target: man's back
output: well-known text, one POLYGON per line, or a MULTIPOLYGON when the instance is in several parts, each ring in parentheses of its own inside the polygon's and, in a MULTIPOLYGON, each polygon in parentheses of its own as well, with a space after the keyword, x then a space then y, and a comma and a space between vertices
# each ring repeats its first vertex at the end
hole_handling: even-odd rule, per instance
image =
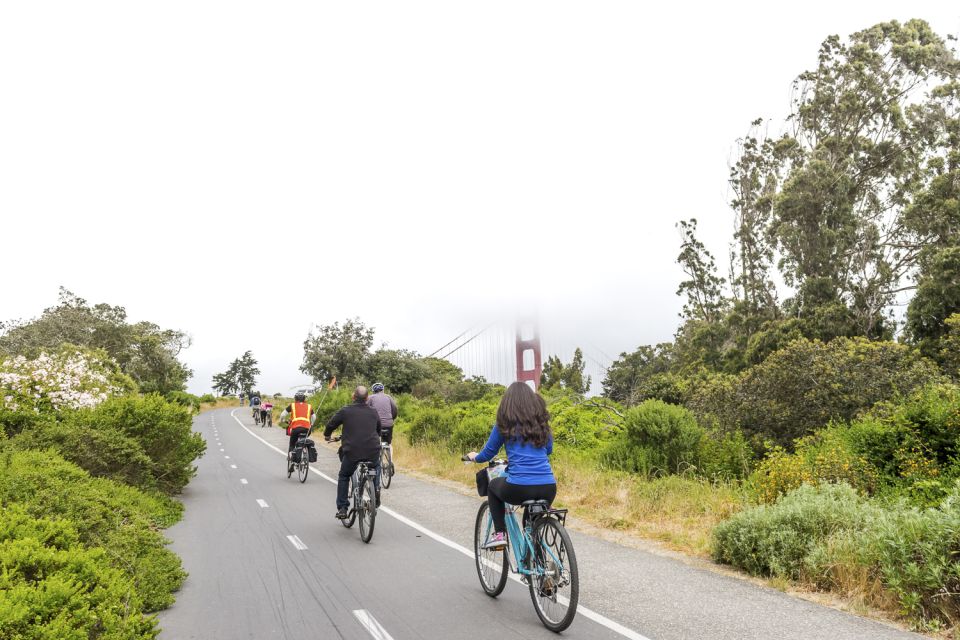
POLYGON ((397 409, 396 404, 390 396, 384 393, 377 393, 368 398, 368 404, 377 411, 382 427, 391 427, 397 415, 397 409))
POLYGON ((324 434, 325 438, 329 438, 338 426, 343 425, 343 433, 341 442, 343 454, 352 460, 375 459, 380 451, 380 432, 381 424, 377 411, 363 402, 355 402, 342 408, 328 421, 324 434))

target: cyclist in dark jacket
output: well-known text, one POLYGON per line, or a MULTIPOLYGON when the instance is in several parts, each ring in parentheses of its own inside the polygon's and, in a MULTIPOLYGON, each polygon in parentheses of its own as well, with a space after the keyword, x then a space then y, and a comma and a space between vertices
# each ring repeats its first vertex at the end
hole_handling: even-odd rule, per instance
POLYGON ((379 474, 380 443, 382 425, 376 410, 367 405, 368 392, 366 387, 358 386, 353 393, 353 403, 345 406, 335 413, 327 423, 324 433, 325 439, 329 442, 334 431, 339 427, 343 427, 341 446, 338 452, 341 460, 341 465, 338 475, 337 497, 336 501, 337 511, 336 517, 342 519, 347 517, 349 502, 347 494, 349 481, 359 462, 363 460, 370 461, 377 470, 376 489, 377 507, 380 499, 379 474))
POLYGON ((507 543, 505 535, 505 503, 518 505, 527 500, 544 499, 552 503, 556 496, 557 486, 548 457, 553 451, 553 437, 548 421, 549 417, 544 399, 523 382, 514 382, 506 390, 497 411, 496 423, 486 444, 480 453, 472 452, 466 455, 477 463, 487 462, 494 457, 503 445, 506 449, 508 461, 507 475, 490 480, 488 488, 488 501, 495 532, 491 538, 483 544, 484 548, 503 548, 507 543))

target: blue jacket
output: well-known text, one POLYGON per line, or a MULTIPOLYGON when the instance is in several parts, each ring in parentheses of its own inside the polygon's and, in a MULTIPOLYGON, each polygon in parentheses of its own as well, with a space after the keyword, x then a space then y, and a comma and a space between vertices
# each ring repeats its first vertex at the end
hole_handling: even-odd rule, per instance
POLYGON ((475 462, 479 463, 486 462, 494 458, 502 446, 506 448, 508 462, 507 482, 518 485, 540 485, 557 483, 547 457, 552 454, 553 446, 552 435, 545 447, 536 447, 529 443, 514 439, 506 442, 495 424, 486 444, 476 457, 475 462))

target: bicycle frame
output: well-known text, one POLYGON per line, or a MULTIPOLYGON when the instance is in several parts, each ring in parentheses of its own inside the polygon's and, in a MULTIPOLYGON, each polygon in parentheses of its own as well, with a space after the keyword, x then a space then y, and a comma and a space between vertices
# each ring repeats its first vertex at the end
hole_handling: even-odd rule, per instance
MULTIPOLYGON (((521 528, 517 521, 516 512, 519 507, 506 504, 505 520, 508 534, 509 546, 513 554, 513 561, 509 563, 512 572, 527 576, 534 575, 542 575, 544 572, 542 567, 536 565, 532 571, 528 566, 527 558, 529 554, 533 552, 532 529, 530 525, 521 528)), ((565 569, 562 563, 548 547, 544 547, 553 562, 563 574, 565 569)), ((491 516, 488 522, 488 537, 493 525, 491 516)), ((552 517, 545 515, 539 517, 552 517)))

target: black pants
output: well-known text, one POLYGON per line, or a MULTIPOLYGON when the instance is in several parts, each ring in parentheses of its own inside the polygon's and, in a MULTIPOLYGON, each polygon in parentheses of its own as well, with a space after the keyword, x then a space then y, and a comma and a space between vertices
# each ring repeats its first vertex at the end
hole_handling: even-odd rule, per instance
POLYGON ((546 499, 551 505, 556 496, 557 487, 555 483, 540 485, 521 485, 508 483, 505 477, 499 477, 489 481, 488 494, 488 501, 496 532, 504 532, 506 528, 505 519, 505 504, 518 505, 527 500, 546 499))
POLYGON ((392 444, 393 426, 387 427, 381 427, 381 440, 388 444, 392 444))
MULTIPOLYGON (((353 460, 347 457, 341 455, 341 466, 338 475, 337 492, 336 505, 338 509, 348 509, 350 505, 348 494, 349 488, 349 482, 360 460, 353 460)), ((379 494, 380 486, 379 482, 380 476, 380 457, 378 455, 373 457, 373 465, 377 472, 375 480, 375 489, 379 494)))
POLYGON ((292 451, 294 449, 297 442, 301 434, 307 435, 310 429, 303 427, 296 427, 290 431, 288 451, 292 451))

